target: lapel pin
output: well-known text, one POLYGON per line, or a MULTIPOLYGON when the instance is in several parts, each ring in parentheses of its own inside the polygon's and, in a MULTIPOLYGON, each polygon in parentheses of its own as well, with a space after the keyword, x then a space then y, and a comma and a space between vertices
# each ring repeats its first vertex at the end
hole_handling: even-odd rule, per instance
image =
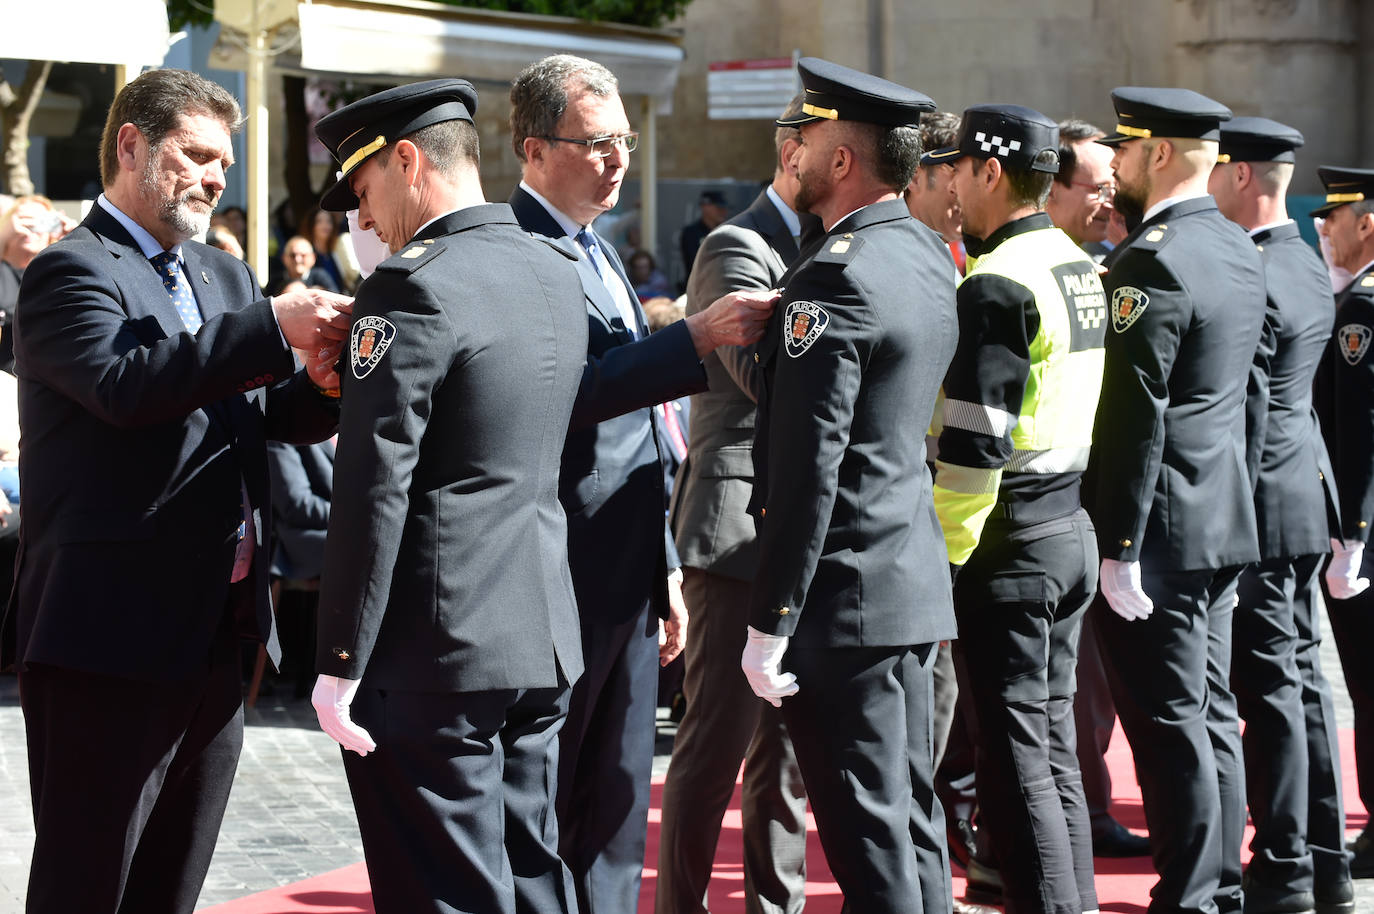
POLYGON ((207 272, 203 271, 202 270, 201 275, 204 283, 208 284, 210 283, 210 279, 207 272))

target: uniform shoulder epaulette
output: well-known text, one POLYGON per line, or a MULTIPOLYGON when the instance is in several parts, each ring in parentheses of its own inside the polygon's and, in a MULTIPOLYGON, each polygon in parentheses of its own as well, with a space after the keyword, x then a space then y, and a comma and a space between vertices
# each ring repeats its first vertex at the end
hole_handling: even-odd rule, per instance
POLYGON ((812 263, 830 263, 845 265, 852 261, 863 244, 863 239, 857 237, 852 233, 847 233, 827 240, 819 251, 812 258, 812 263))
POLYGON ((578 255, 571 247, 571 242, 565 238, 554 239, 531 231, 528 235, 533 239, 539 241, 550 247, 569 260, 576 261, 580 259, 578 255))
POLYGON ((400 251, 380 263, 377 267, 377 271, 413 273, 423 265, 435 259, 447 246, 436 244, 432 238, 423 241, 410 244, 400 251))
POLYGON ((1131 245, 1131 249, 1148 250, 1158 250, 1164 247, 1176 233, 1165 223, 1159 223, 1144 229, 1131 245))

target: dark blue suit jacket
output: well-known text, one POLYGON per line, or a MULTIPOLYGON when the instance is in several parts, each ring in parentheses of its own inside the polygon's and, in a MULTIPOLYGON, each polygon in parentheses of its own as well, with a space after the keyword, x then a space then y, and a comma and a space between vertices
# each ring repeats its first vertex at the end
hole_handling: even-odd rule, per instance
POLYGON ((120 224, 97 205, 79 228, 38 256, 26 270, 15 322, 25 508, 13 591, 5 618, 0 663, 43 664, 146 681, 178 681, 208 668, 211 642, 227 611, 235 613, 279 657, 268 594, 270 493, 266 456, 267 438, 304 442, 323 439, 336 427, 337 410, 299 373, 250 268, 232 256, 192 241, 182 246, 186 276, 193 284, 206 323, 193 337, 185 329, 155 269, 120 224), (242 512, 240 480, 247 488, 259 539, 247 586, 229 589, 242 512))
MULTIPOLYGON (((680 563, 665 524, 664 473, 657 442, 657 417, 651 405, 706 389, 706 375, 682 321, 637 341, 624 326, 613 300, 588 260, 579 257, 578 268, 586 297, 589 336, 588 357, 563 453, 559 495, 568 516, 569 555, 579 611, 584 622, 612 624, 627 621, 642 609, 647 596, 660 616, 666 616, 666 575, 680 563)), ((508 201, 525 230, 552 238, 567 237, 557 222, 536 199, 518 187, 508 201)), ((630 289, 618 257, 609 245, 601 249, 630 289)), ((644 333, 644 317, 639 311, 640 333, 644 333)))

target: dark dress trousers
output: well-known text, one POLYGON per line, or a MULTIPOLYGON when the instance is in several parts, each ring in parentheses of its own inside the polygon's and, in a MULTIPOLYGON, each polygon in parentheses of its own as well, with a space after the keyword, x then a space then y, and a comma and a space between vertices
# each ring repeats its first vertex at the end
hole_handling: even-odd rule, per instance
POLYGON ((1317 254, 1302 240, 1292 221, 1252 235, 1264 267, 1268 307, 1256 366, 1268 376, 1264 423, 1255 495, 1260 561, 1242 572, 1235 624, 1231 683, 1245 727, 1243 742, 1248 803, 1255 830, 1247 879, 1288 891, 1312 891, 1314 857, 1320 859, 1324 883, 1349 880, 1343 847, 1344 821, 1330 814, 1340 807, 1339 759, 1327 751, 1336 736, 1331 690, 1320 668, 1314 634, 1314 600, 1321 561, 1338 529, 1330 523, 1337 505, 1331 467, 1312 404, 1313 379, 1331 336, 1334 313, 1327 274, 1317 254))
MULTIPOLYGON (((748 594, 756 563, 755 521, 746 513, 754 482, 752 454, 758 381, 753 347, 724 347, 703 359, 710 389, 692 397, 693 426, 689 451, 673 501, 671 522, 685 574, 684 588, 691 614, 684 685, 687 707, 677 733, 664 786, 656 898, 656 914, 703 914, 723 816, 732 795, 741 761, 745 761, 742 800, 745 905, 750 914, 797 914, 805 904, 805 790, 779 711, 753 694, 740 668, 748 620, 748 594)), ((696 313, 730 290, 773 288, 798 253, 796 242, 773 201, 762 192, 749 208, 711 232, 700 247, 688 287, 687 313, 696 313)))
POLYGON ((268 592, 267 520, 271 517, 266 440, 317 441, 334 431, 337 412, 293 366, 292 356, 249 268, 231 256, 191 241, 183 244, 184 278, 191 283, 205 324, 192 336, 186 329, 158 273, 118 221, 97 204, 79 228, 36 258, 26 270, 16 322, 25 509, 13 594, 4 618, 2 663, 17 666, 27 729, 36 836, 29 891, 29 911, 192 911, 210 861, 242 740, 237 652, 239 631, 264 641, 274 660, 279 656, 268 592), (259 539, 247 578, 231 586, 245 487, 259 539))
POLYGON ((758 565, 749 605, 749 625, 765 633, 791 636, 782 666, 797 675, 799 690, 781 703, 827 858, 850 911, 873 912, 949 911, 951 898, 943 819, 932 789, 932 667, 936 642, 956 635, 946 553, 925 462, 925 423, 911 418, 930 415, 957 337, 953 271, 940 238, 910 217, 901 199, 868 205, 838 222, 781 282, 787 288, 758 350, 763 383, 754 456, 757 478, 751 509, 759 521, 758 565))
MULTIPOLYGON (((1368 342, 1374 333, 1374 270, 1365 270, 1335 297, 1334 334, 1317 372, 1315 402, 1339 494, 1341 540, 1369 542, 1370 523, 1374 523, 1374 359, 1368 342)), ((1374 665, 1368 661, 1368 646, 1374 642, 1374 589, 1347 600, 1332 599, 1321 581, 1325 602, 1354 713, 1354 734, 1358 792, 1365 809, 1374 809, 1374 665)), ((1367 544, 1363 575, 1369 575, 1374 563, 1367 544)))
POLYGON ((557 497, 559 457, 582 369, 585 345, 580 286, 569 254, 522 232, 506 204, 482 204, 441 216, 379 267, 359 288, 344 382, 334 493, 320 601, 316 660, 321 673, 362 681, 351 714, 374 737, 378 749, 364 757, 343 752, 378 913, 571 911, 571 877, 557 855, 557 828, 549 809, 568 688, 583 669, 576 611, 566 556, 566 525, 557 497))
POLYGON ((1151 616, 1128 622, 1100 603, 1092 610, 1119 715, 1134 751, 1158 882, 1152 890, 1151 912, 1228 912, 1241 910, 1240 846, 1245 817, 1238 722, 1229 683, 1234 594, 1241 567, 1258 559, 1254 506, 1246 462, 1246 389, 1265 314, 1264 274, 1254 245, 1240 228, 1222 217, 1209 195, 1176 202, 1140 225, 1108 256, 1105 283, 1111 320, 1093 454, 1097 486, 1094 516, 1102 558, 1141 562, 1143 590, 1155 603, 1151 616))
MULTIPOLYGON (((707 381, 686 326, 681 321, 647 337, 642 312, 635 303, 639 340, 625 326, 609 292, 588 259, 579 256, 577 268, 581 280, 588 336, 582 380, 563 452, 559 496, 568 517, 568 551, 580 620, 586 672, 574 682, 567 722, 561 733, 557 804, 561 854, 573 872, 581 914, 631 914, 636 910, 646 847, 657 684, 657 617, 667 616, 666 575, 680 563, 666 528, 663 468, 657 444, 655 403, 701 391, 707 381)), ((517 187, 509 202, 524 229, 555 240, 566 236, 558 223, 534 197, 517 187)), ((611 246, 599 245, 634 302, 628 280, 611 246)))

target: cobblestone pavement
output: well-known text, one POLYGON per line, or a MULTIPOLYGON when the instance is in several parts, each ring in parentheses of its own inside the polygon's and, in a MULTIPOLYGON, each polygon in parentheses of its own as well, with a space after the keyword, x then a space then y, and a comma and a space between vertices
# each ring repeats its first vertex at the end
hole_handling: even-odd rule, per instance
MULTIPOLYGON (((199 903, 203 908, 356 863, 362 859, 361 845, 337 746, 319 730, 309 701, 266 696, 246 712, 245 748, 216 853, 199 903)), ((32 839, 32 829, 23 725, 14 677, 0 676, 0 914, 22 913, 32 839)), ((1333 643, 1323 644, 1323 666, 1333 684, 1341 727, 1352 727, 1352 716, 1333 643)), ((665 773, 675 727, 660 717, 655 774, 665 773)), ((1357 911, 1374 911, 1374 880, 1359 880, 1357 884, 1357 911)))

